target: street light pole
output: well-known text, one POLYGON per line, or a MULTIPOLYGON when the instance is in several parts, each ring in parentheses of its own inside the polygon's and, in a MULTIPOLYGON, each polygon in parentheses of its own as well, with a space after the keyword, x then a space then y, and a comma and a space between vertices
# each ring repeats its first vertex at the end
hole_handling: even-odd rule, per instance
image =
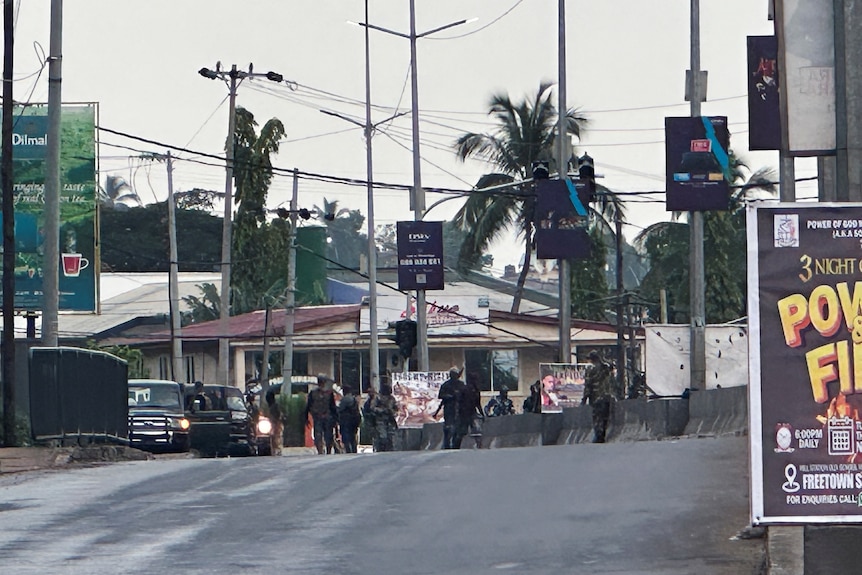
MULTIPOLYGON (((414 213, 414 221, 422 221, 425 209, 425 198, 424 191, 421 186, 421 161, 419 139, 418 73, 417 72, 416 41, 421 38, 452 27, 472 21, 465 19, 442 26, 417 34, 415 23, 415 0, 410 0, 409 6, 410 16, 410 34, 405 34, 368 23, 366 14, 366 22, 362 26, 404 38, 409 39, 410 45, 412 131, 413 189, 411 196, 411 209, 414 213)), ((429 359, 427 335, 427 316, 425 290, 417 290, 417 345, 419 357, 419 371, 429 371, 429 359)))
MULTIPOLYGON (((565 142, 567 136, 566 129, 567 112, 566 99, 566 39, 565 0, 559 0, 559 48, 558 64, 559 84, 558 89, 559 103, 558 108, 558 166, 559 178, 562 180, 568 177, 568 161, 565 142)), ((560 322, 559 328, 560 350, 560 363, 567 363, 571 362, 571 270, 568 259, 559 259, 558 263, 560 308, 559 312, 560 322)))
MULTIPOLYGON (((370 363, 369 384, 371 389, 378 390, 380 373, 379 350, 377 316, 377 268, 376 245, 374 237, 374 227, 373 170, 371 106, 370 49, 370 30, 365 27, 365 124, 364 129, 366 148, 367 188, 367 258, 369 285, 369 357, 370 363)), ((365 0, 365 22, 369 23, 369 0, 365 0)), ((354 392, 360 394, 365 390, 359 389, 354 392)))
POLYGON ((223 226, 222 235, 221 278, 219 330, 218 382, 222 385, 229 385, 229 337, 231 257, 232 215, 233 193, 233 170, 235 145, 236 95, 238 85, 246 78, 264 77, 275 82, 283 82, 283 76, 277 72, 253 73, 251 63, 248 71, 238 70, 236 65, 232 65, 230 72, 221 70, 221 65, 217 62, 215 71, 203 67, 198 73, 207 79, 220 79, 228 85, 229 94, 228 138, 226 148, 226 165, 223 226))

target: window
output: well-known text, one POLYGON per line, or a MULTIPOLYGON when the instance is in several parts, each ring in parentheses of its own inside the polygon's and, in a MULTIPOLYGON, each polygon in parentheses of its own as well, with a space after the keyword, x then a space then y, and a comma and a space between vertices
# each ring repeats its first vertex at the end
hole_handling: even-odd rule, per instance
MULTIPOLYGON (((370 356, 367 350, 357 351, 352 350, 337 352, 335 359, 335 380, 341 384, 349 384, 357 392, 366 390, 370 385, 370 356)), ((379 367, 381 374, 385 373, 388 367, 386 362, 388 354, 385 352, 379 352, 379 367)))
POLYGON ((165 380, 171 380, 171 368, 169 358, 168 356, 159 356, 159 378, 165 380))
POLYGON ((508 387, 510 391, 517 391, 519 387, 518 378, 518 350, 465 350, 465 363, 466 373, 476 373, 479 379, 479 383, 481 391, 497 391, 504 385, 508 387))
POLYGON ((185 377, 185 382, 193 382, 197 380, 195 376, 195 367, 194 356, 185 356, 183 359, 184 363, 185 377))

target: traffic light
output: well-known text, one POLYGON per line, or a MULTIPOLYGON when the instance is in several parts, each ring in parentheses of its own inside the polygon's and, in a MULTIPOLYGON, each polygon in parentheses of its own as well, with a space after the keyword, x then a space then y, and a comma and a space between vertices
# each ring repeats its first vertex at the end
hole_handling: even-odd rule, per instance
POLYGON ((594 160, 585 152, 584 155, 578 158, 578 169, 580 182, 585 188, 586 195, 588 196, 590 202, 595 201, 596 192, 594 160))
POLYGON ((404 319, 396 322, 395 327, 395 341, 399 348, 401 354, 404 358, 408 358, 412 355, 412 351, 417 343, 417 325, 416 321, 404 319))
POLYGON ((550 163, 547 161, 533 161, 531 166, 532 170, 533 179, 537 180, 542 179, 548 179, 550 174, 550 163))

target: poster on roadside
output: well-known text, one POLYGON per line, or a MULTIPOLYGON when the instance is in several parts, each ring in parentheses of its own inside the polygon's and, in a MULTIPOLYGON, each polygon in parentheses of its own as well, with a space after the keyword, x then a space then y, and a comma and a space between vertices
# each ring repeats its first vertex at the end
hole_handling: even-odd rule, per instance
MULTIPOLYGON (((96 104, 62 105, 60 132, 59 249, 59 310, 95 312, 98 271, 96 213, 96 141, 95 134, 96 104)), ((33 105, 26 108, 15 107, 13 133, 13 184, 16 258, 14 272, 14 306, 16 310, 42 310, 43 304, 45 213, 45 185, 48 136, 47 106, 33 105)))
POLYGON ((540 363, 539 368, 542 387, 542 413, 560 412, 565 408, 578 407, 583 396, 586 369, 590 364, 554 363, 540 363))
POLYGON ((809 204, 789 203, 749 206, 747 214, 750 348, 749 361, 750 382, 749 395, 752 523, 858 523, 862 518, 862 339, 862 204, 809 204))
POLYGON ((396 420, 399 428, 420 428, 426 423, 434 423, 438 421, 434 415, 440 403, 438 396, 440 387, 449 377, 447 371, 431 371, 427 372, 399 372, 391 374, 392 393, 396 400, 399 408, 396 420))

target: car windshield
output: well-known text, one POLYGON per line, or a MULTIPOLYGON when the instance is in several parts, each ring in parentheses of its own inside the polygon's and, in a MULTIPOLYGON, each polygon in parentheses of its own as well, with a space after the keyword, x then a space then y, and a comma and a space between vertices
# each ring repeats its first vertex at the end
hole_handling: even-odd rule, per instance
POLYGON ((149 384, 130 386, 128 392, 128 403, 130 407, 144 407, 175 408, 181 411, 182 407, 178 388, 170 385, 149 384))
POLYGON ((241 393, 238 389, 229 389, 227 393, 227 406, 229 410, 236 411, 246 411, 247 409, 245 402, 241 393))

